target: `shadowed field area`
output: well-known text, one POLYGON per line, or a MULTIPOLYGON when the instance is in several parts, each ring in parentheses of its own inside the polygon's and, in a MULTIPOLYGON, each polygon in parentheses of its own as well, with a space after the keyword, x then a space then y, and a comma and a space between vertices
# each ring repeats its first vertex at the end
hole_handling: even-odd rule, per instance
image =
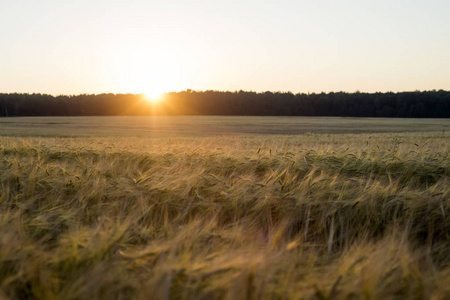
POLYGON ((6 135, 31 136, 35 135, 44 136, 148 136, 155 137, 178 136, 202 136, 248 134, 290 134, 294 135, 308 133, 329 133, 400 132, 415 132, 448 131, 450 127, 450 121, 446 119, 394 119, 372 118, 346 118, 324 117, 254 117, 200 116, 152 116, 150 117, 32 117, 0 118, 0 135, 6 135))
POLYGON ((0 296, 19 299, 209 299, 449 299, 450 261, 450 139, 442 131, 433 133, 333 134, 183 137, 0 137, 0 296))

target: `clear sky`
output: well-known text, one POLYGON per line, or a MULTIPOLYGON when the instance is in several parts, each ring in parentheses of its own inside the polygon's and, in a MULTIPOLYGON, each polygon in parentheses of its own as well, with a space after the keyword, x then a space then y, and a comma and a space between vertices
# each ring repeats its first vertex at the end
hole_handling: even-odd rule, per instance
POLYGON ((340 0, 276 1, 234 0, 176 1, 52 0, 0 0, 0 92, 16 92, 60 94, 104 93, 146 93, 151 94, 188 89, 199 90, 234 90, 307 92, 354 91, 374 92, 442 89, 450 90, 450 0, 396 0, 358 1, 340 0))

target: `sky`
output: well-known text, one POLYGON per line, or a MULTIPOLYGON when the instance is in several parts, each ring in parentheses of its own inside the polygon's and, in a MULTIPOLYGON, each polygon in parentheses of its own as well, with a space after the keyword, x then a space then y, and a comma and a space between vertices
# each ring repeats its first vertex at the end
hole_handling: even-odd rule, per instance
POLYGON ((376 92, 450 89, 450 0, 407 1, 399 0, 358 1, 340 0, 278 1, 248 0, 207 1, 65 0, 0 0, 0 93, 42 93, 51 94, 144 93, 155 96, 161 93, 188 89, 203 90, 289 91, 295 93, 346 91, 376 92))

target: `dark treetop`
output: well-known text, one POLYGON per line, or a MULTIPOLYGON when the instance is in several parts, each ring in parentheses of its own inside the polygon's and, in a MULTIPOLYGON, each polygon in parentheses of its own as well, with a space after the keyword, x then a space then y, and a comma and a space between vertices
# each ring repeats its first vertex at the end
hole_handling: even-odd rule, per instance
POLYGON ((146 100, 142 95, 126 94, 111 94, 64 96, 55 96, 43 94, 0 94, 0 116, 4 117, 13 116, 100 116, 131 115, 225 115, 288 116, 338 116, 361 117, 394 117, 417 118, 450 118, 450 92, 441 90, 437 91, 423 91, 392 93, 348 93, 344 92, 312 94, 295 94, 288 92, 267 92, 261 93, 241 91, 232 92, 210 91, 187 91, 167 93, 162 101, 155 103, 146 100))

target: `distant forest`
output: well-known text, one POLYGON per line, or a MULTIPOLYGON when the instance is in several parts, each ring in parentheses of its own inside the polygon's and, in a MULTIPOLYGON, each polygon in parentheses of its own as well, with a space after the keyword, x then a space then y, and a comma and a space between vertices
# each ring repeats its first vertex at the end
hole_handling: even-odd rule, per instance
POLYGON ((166 93, 163 100, 157 103, 152 103, 139 94, 103 94, 93 95, 55 96, 43 94, 0 94, 0 117, 25 116, 92 116, 141 115, 238 115, 269 116, 323 116, 368 117, 435 118, 450 118, 450 92, 441 90, 392 93, 348 93, 344 92, 330 93, 295 94, 288 92, 265 92, 261 93, 241 91, 232 92, 212 91, 197 91, 188 90, 180 92, 166 93))

